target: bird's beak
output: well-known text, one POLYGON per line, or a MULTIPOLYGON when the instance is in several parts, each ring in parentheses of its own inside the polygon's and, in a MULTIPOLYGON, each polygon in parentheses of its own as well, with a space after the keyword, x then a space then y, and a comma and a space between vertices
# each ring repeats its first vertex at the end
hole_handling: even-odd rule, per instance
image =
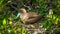
POLYGON ((22 14, 20 13, 18 13, 16 17, 17 18, 22 14))

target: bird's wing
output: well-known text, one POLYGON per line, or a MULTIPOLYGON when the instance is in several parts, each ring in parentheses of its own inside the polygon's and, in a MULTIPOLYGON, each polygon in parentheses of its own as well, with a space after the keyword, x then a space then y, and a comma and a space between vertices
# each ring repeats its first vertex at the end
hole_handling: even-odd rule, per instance
POLYGON ((38 15, 39 14, 29 12, 28 14, 29 18, 37 17, 38 15))
POLYGON ((33 18, 29 18, 29 19, 25 21, 28 23, 34 23, 38 21, 41 17, 39 15, 34 17, 33 15, 33 18))

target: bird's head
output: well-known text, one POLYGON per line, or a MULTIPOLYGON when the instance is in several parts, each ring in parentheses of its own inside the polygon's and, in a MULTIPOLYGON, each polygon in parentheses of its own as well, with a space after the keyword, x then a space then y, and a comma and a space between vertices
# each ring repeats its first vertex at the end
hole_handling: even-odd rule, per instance
POLYGON ((26 10, 27 9, 21 8, 20 11, 21 14, 26 14, 27 13, 26 10))
POLYGON ((26 10, 24 8, 20 8, 22 9, 19 9, 19 13, 18 13, 16 18, 20 17, 19 16, 27 14, 26 10))

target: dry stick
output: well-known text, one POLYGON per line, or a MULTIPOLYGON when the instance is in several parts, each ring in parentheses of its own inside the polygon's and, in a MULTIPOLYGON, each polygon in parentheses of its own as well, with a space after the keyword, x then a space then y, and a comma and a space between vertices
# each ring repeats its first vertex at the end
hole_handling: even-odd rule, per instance
POLYGON ((11 4, 12 8, 13 8, 18 11, 19 11, 19 9, 15 7, 12 5, 11 4))
MULTIPOLYGON (((19 12, 20 11, 19 8, 17 8, 12 5, 11 4, 12 8, 13 8, 19 12)), ((17 18, 17 17, 16 16, 16 18, 17 18)))

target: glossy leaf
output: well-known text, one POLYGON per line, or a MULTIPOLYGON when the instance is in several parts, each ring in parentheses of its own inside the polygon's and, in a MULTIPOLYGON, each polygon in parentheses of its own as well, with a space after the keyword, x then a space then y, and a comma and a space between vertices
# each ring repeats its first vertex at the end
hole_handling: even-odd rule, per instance
POLYGON ((3 21, 3 25, 6 25, 7 21, 4 17, 3 21))

